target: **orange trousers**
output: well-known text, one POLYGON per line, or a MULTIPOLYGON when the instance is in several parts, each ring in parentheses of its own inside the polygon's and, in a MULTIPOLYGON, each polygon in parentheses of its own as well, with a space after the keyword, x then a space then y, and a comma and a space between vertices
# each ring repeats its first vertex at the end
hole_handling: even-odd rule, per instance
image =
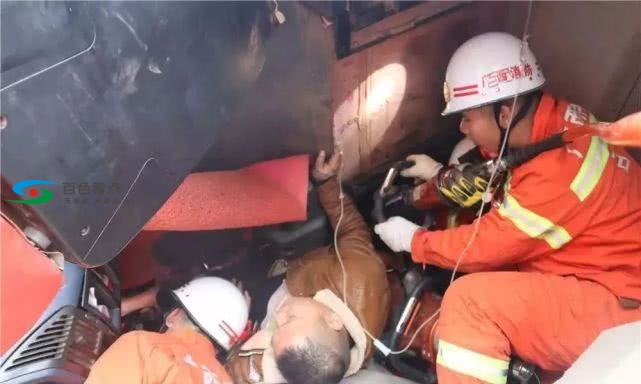
POLYGON ((438 329, 439 347, 439 361, 437 365, 437 376, 440 384, 502 382, 484 379, 483 373, 474 377, 473 368, 477 360, 493 363, 509 360, 513 354, 548 371, 561 372, 568 368, 603 330, 625 323, 641 320, 641 309, 624 309, 620 305, 617 297, 601 285, 588 281, 548 274, 519 272, 484 272, 467 275, 455 281, 447 291, 443 299, 438 329), (440 361, 442 349, 447 353, 448 346, 454 352, 440 361), (464 364, 457 366, 451 363, 457 359, 464 364))

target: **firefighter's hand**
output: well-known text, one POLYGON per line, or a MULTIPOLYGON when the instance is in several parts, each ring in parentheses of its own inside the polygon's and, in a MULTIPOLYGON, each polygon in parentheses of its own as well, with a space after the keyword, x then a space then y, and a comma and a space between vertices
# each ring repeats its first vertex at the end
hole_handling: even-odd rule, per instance
POLYGON ((374 230, 393 252, 400 252, 402 251, 411 252, 411 246, 414 233, 421 227, 399 216, 395 216, 382 223, 375 226, 374 230))
POLYGON ((317 182, 322 182, 336 175, 341 165, 342 159, 342 153, 335 152, 326 163, 326 155, 325 151, 321 151, 318 156, 316 160, 315 166, 312 172, 313 179, 317 182))
POLYGON ((403 177, 413 178, 417 178, 425 180, 429 180, 436 176, 443 165, 437 162, 429 156, 420 154, 418 155, 412 155, 408 156, 406 160, 410 161, 415 163, 415 165, 400 172, 403 177))

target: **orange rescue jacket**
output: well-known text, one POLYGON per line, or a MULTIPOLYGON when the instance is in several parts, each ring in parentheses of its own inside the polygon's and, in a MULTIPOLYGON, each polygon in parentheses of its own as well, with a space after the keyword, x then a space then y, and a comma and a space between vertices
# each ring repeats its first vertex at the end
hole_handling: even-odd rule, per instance
POLYGON ((162 334, 153 332, 139 331, 130 332, 122 336, 104 352, 92 368, 86 384, 105 384, 109 383, 120 384, 232 384, 231 380, 221 364, 216 359, 216 352, 210 341, 204 336, 193 330, 186 329, 178 331, 171 331, 162 334))
MULTIPOLYGON (((460 264, 460 270, 468 272, 487 271, 513 267, 523 271, 536 271, 561 275, 570 275, 600 283, 619 297, 641 300, 641 168, 624 148, 609 146, 597 137, 584 137, 564 147, 546 152, 512 171, 505 184, 503 201, 495 203, 490 211, 481 218, 478 234, 460 264)), ((412 242, 412 257, 415 262, 432 264, 452 270, 472 235, 474 224, 441 231, 418 231, 412 242)), ((535 142, 561 131, 566 127, 585 124, 594 117, 581 107, 544 94, 535 114, 531 138, 535 142)))

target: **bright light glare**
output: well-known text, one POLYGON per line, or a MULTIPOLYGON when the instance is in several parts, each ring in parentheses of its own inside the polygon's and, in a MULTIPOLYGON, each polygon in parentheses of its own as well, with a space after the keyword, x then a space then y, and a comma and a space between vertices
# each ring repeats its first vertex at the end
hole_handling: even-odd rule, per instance
POLYGON ((348 178, 367 170, 371 151, 378 147, 396 116, 405 96, 407 81, 407 74, 404 66, 396 63, 386 65, 371 73, 350 92, 346 94, 337 107, 334 114, 334 136, 336 143, 340 143, 341 147, 345 152, 344 163, 344 175, 348 178))
MULTIPOLYGON (((366 112, 368 116, 383 111, 390 102, 401 103, 405 91, 406 83, 406 70, 402 65, 394 63, 386 66, 373 73, 366 82, 369 87, 367 95, 366 106, 366 112)), ((394 106, 397 110, 398 105, 394 106)))

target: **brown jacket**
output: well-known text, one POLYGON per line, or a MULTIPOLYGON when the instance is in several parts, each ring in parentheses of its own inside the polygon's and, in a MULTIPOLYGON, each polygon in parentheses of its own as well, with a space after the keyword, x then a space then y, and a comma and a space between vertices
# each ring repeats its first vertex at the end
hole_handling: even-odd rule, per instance
MULTIPOLYGON (((349 308, 364 328, 377 338, 381 335, 390 310, 390 289, 388 283, 385 264, 372 245, 371 232, 349 197, 344 196, 344 213, 338 233, 338 245, 347 275, 347 299, 349 308)), ((333 244, 312 251, 300 258, 290 262, 286 280, 287 287, 291 295, 301 297, 312 297, 318 292, 327 289, 339 298, 343 296, 343 274, 333 244)), ((340 216, 339 186, 335 179, 330 179, 318 188, 319 199, 334 230, 340 216)), ((246 383, 257 382, 249 379, 249 358, 234 355, 229 360, 226 366, 235 383, 246 383)), ((372 342, 367 338, 366 357, 372 357, 372 342)), ((260 371, 259 365, 255 361, 251 364, 260 371)))

